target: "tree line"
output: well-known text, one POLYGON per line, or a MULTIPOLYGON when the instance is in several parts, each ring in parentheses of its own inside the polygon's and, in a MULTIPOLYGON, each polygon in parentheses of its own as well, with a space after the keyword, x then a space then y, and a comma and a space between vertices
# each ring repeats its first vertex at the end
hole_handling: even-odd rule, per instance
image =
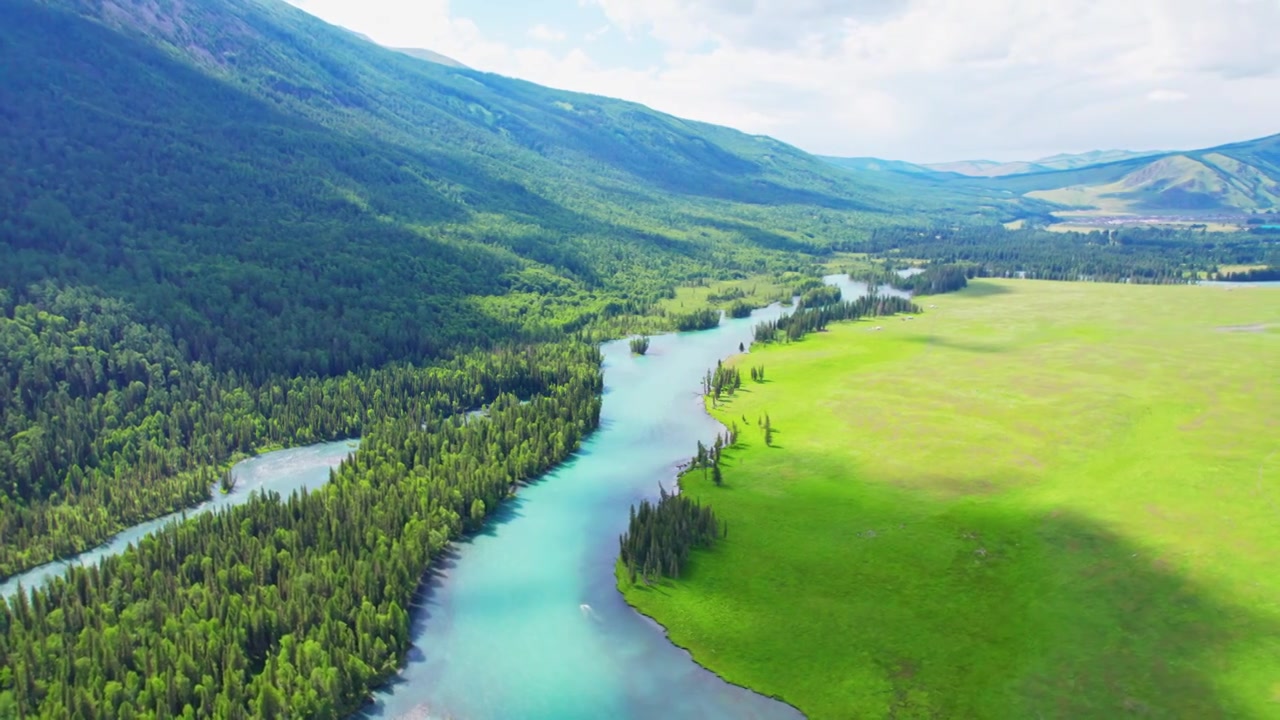
POLYGON ((998 225, 947 224, 932 227, 912 225, 874 228, 865 243, 835 243, 838 249, 870 253, 898 263, 900 258, 924 259, 933 264, 957 264, 975 267, 970 277, 1022 277, 1033 279, 1161 284, 1183 284, 1216 271, 1220 264, 1280 264, 1280 245, 1272 238, 1244 233, 1212 233, 1182 229, 1132 227, 1083 232, 1052 232, 1036 228, 1008 229, 998 225))
POLYGON ((770 343, 783 339, 788 342, 797 341, 810 332, 823 331, 831 322, 843 320, 855 320, 863 317, 889 315, 900 313, 920 313, 921 309, 909 300, 895 296, 883 296, 871 294, 852 301, 844 301, 816 308, 801 307, 791 314, 760 323, 754 329, 755 342, 770 343))
POLYGON ((1280 266, 1270 266, 1223 273, 1218 273, 1215 277, 1219 280, 1233 282, 1269 282, 1280 281, 1280 266))

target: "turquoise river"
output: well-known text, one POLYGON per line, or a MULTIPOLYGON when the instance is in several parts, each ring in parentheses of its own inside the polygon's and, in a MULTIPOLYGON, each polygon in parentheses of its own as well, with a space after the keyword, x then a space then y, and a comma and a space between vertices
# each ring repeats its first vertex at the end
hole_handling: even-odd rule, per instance
MULTIPOLYGON (((615 587, 614 568, 619 536, 625 529, 630 506, 673 486, 678 465, 690 457, 698 440, 708 443, 723 429, 704 412, 698 386, 705 371, 750 342, 754 325, 784 312, 776 304, 743 319, 727 319, 713 330, 653 337, 647 356, 633 357, 625 340, 603 345, 605 387, 600 427, 570 460, 525 488, 493 514, 484 531, 459 542, 436 562, 423 584, 413 614, 413 646, 399 675, 376 695, 361 717, 471 720, 611 718, 717 719, 800 718, 795 708, 722 681, 669 642, 660 626, 631 610, 615 587)), ((237 489, 185 514, 203 512, 245 501, 254 490, 289 491, 320 486, 357 441, 343 441, 269 453, 236 465, 237 489)), ((70 561, 83 564, 117 552, 183 514, 178 514, 130 528, 107 544, 70 561)), ((21 581, 28 588, 65 569, 57 562, 12 578, 0 588, 0 594, 10 595, 21 581)), ((841 287, 847 298, 866 292, 864 285, 833 275, 826 280, 841 287)))

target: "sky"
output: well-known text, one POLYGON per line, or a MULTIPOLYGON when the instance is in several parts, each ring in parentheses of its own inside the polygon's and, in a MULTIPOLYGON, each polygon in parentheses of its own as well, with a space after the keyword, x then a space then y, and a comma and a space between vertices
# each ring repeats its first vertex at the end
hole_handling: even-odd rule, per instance
POLYGON ((813 153, 933 162, 967 159, 1028 160, 1056 153, 1106 149, 1191 149, 1280 133, 1280 0, 289 0, 327 21, 365 34, 386 46, 424 48, 445 54, 469 66, 554 87, 633 100, 667 113, 775 137, 813 153))

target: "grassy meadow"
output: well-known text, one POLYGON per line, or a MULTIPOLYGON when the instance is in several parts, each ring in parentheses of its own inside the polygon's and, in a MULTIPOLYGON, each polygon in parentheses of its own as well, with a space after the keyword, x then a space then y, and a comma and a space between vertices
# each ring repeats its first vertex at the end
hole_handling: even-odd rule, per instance
POLYGON ((739 445, 725 454, 723 489, 694 473, 681 480, 685 491, 709 501, 728 527, 728 539, 696 556, 684 579, 650 587, 623 587, 629 602, 667 627, 673 640, 727 679, 782 698, 814 718, 1280 718, 1280 290, 981 280, 959 294, 922 298, 923 316, 839 324, 796 344, 761 347, 732 361, 766 367, 766 383, 746 382, 739 394, 712 412, 743 427, 739 445), (767 412, 775 429, 774 447, 766 447, 757 421, 767 412))

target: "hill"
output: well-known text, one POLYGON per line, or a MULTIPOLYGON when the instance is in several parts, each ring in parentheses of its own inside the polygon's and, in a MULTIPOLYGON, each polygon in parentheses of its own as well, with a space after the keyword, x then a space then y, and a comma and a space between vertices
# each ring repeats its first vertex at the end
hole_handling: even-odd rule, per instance
MULTIPOLYGON (((965 161, 924 165, 876 158, 823 158, 833 165, 867 176, 873 173, 895 177, 903 193, 930 188, 982 198, 1016 195, 1028 200, 1039 200, 1063 213, 1101 215, 1235 213, 1280 209, 1280 134, 1263 138, 1201 150, 1168 152, 1142 152, 1111 150, 1055 155, 1028 162, 965 161)), ((1032 214, 1035 206, 1025 205, 1023 210, 1032 214)))
POLYGON ((1036 165, 1051 170, 1071 169, 1147 156, 1164 154, 1160 151, 1097 150, 1075 154, 1065 153, 1041 158, 1032 162, 1036 165))
POLYGON ((1245 212, 1280 208, 1280 134, 1264 138, 1200 150, 1143 156, 1080 168, 995 178, 991 181, 994 186, 1074 209, 1116 214, 1215 211, 1245 212))
POLYGON ((528 83, 422 61, 379 47, 282 3, 226 0, 155 7, 141 0, 105 4, 62 0, 53 3, 9 2, 0 7, 2 127, 4 241, 20 260, 0 270, 4 286, 17 290, 50 277, 92 285, 137 305, 144 316, 178 328, 193 357, 227 367, 282 368, 290 363, 245 355, 285 337, 296 354, 332 353, 322 330, 341 306, 365 309, 364 334, 341 363, 303 360, 299 369, 326 371, 381 362, 374 351, 389 335, 410 334, 396 355, 436 354, 438 347, 476 338, 498 301, 518 290, 559 288, 558 294, 658 287, 717 265, 753 264, 761 250, 818 248, 832 236, 852 237, 879 217, 912 209, 884 189, 861 185, 806 154, 776 141, 669 117, 634 104, 550 90, 528 83))
MULTIPOLYGON (((463 69, 470 69, 466 65, 454 59, 431 50, 420 48, 403 48, 384 46, 390 49, 415 58, 451 67, 463 69)), ((358 38, 372 44, 378 44, 372 38, 362 33, 351 31, 358 38)))
POLYGON ((939 172, 954 173, 974 177, 994 177, 1047 170, 1049 167, 1030 162, 1021 161, 1007 162, 999 162, 987 160, 973 160, 928 164, 923 167, 939 172))
POLYGON ((390 48, 409 56, 450 67, 462 69, 469 69, 467 66, 449 57, 430 50, 418 48, 390 48))
POLYGON ((870 157, 845 157, 823 156, 822 159, 833 165, 849 170, 860 172, 893 172, 917 175, 926 175, 947 174, 923 165, 902 161, 870 157))
POLYGON ((928 164, 917 166, 927 170, 957 174, 975 177, 996 177, 1079 168, 1145 156, 1158 155, 1163 153, 1150 151, 1138 152, 1123 150, 1097 150, 1076 154, 1064 153, 1029 161, 1016 161, 1000 162, 988 160, 970 160, 928 164))

